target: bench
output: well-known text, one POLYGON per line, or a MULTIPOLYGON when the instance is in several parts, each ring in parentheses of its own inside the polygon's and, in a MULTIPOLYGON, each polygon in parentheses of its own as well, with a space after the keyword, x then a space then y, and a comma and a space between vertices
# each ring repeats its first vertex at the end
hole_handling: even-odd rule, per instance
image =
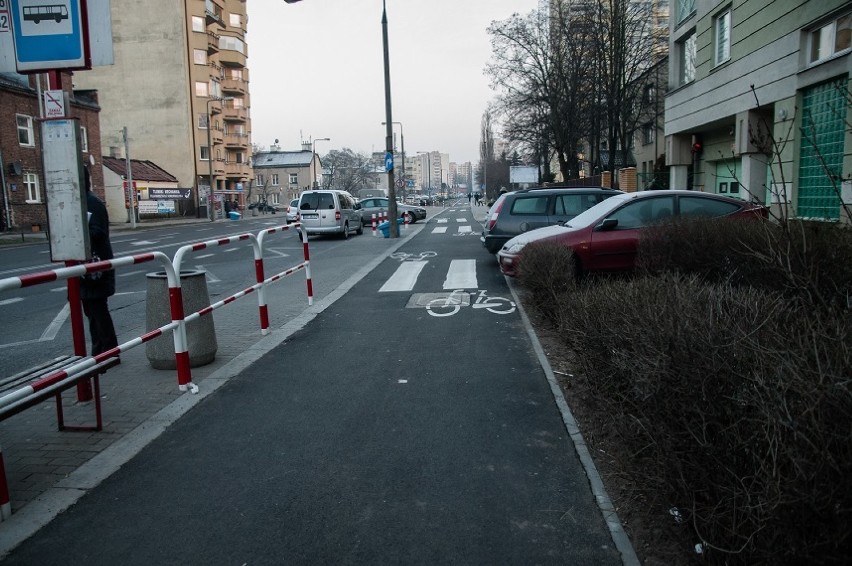
MULTIPOLYGON (((60 372, 67 372, 86 357, 66 355, 58 357, 0 381, 0 422, 52 397, 56 400, 58 430, 83 431, 102 431, 102 419, 99 376, 110 368, 120 363, 118 356, 107 358, 89 367, 73 371, 64 376, 60 372), (61 393, 90 378, 94 386, 93 396, 96 416, 95 425, 79 426, 70 426, 65 424, 61 393)), ((2 450, 0 446, 0 521, 11 517, 11 508, 2 450)))

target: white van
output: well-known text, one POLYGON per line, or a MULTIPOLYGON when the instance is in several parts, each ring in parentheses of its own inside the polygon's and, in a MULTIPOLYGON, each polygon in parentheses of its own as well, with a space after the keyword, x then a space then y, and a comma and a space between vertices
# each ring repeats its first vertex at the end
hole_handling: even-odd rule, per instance
POLYGON ((361 234, 363 233, 360 206, 351 194, 345 191, 335 190, 313 190, 302 193, 299 199, 298 210, 298 220, 303 225, 307 235, 322 234, 338 234, 344 239, 348 238, 351 231, 361 234))

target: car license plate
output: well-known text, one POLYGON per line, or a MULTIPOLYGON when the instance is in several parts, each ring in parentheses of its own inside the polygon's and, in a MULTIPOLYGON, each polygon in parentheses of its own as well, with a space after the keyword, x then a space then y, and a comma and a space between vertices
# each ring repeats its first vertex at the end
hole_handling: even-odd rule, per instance
POLYGON ((305 214, 302 214, 302 217, 306 219, 316 219, 318 218, 318 214, 314 214, 309 213, 305 214))

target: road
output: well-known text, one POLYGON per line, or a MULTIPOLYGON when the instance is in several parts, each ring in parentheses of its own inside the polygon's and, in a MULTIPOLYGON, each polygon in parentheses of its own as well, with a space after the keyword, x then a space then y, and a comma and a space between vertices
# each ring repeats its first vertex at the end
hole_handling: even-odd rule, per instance
POLYGON ((89 489, 86 495, 6 556, 8 564, 49 564, 61 553, 63 564, 238 564, 323 563, 622 564, 609 530, 616 518, 603 516, 571 437, 511 294, 493 259, 481 246, 469 206, 444 211, 399 246, 365 235, 347 241, 313 240, 320 255, 311 259, 320 272, 340 271, 343 255, 360 265, 369 252, 380 261, 322 311, 175 420, 124 464, 104 463, 117 470, 89 489))

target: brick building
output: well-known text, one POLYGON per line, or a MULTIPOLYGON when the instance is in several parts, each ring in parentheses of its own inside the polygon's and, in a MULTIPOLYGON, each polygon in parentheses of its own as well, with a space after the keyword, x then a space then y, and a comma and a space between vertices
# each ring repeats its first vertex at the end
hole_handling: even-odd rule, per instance
MULTIPOLYGON (((47 91, 49 87, 46 75, 23 75, 15 73, 0 73, 0 168, 0 181, 4 190, 0 194, 0 227, 4 230, 42 231, 47 229, 46 190, 42 159, 39 120, 41 115, 38 98, 38 86, 47 91)), ((71 74, 62 74, 63 90, 67 93, 70 104, 66 110, 70 117, 78 119, 81 128, 82 144, 82 160, 89 166, 95 192, 103 199, 103 173, 100 161, 101 151, 99 116, 100 109, 97 99, 97 92, 90 90, 72 90, 71 74)))

